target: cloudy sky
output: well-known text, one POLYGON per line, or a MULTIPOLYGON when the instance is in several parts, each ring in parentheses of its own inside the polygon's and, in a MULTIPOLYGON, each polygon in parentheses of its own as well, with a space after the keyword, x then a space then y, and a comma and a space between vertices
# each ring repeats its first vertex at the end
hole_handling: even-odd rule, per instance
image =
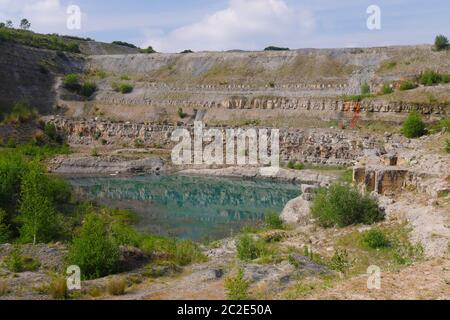
POLYGON ((39 32, 67 34, 90 37, 100 41, 110 42, 116 40, 128 41, 142 47, 151 45, 160 52, 176 52, 186 49, 199 50, 226 50, 235 49, 258 50, 270 45, 298 48, 313 47, 317 48, 332 47, 378 46, 404 44, 432 43, 436 34, 442 33, 450 37, 450 1, 446 0, 257 0, 133 0, 121 1, 99 0, 0 0, 0 21, 11 20, 16 26, 22 17, 26 17, 32 24, 32 30, 39 32), (66 26, 68 5, 79 5, 81 13, 81 30, 69 30, 66 26), (366 11, 370 5, 378 5, 381 10, 381 30, 368 30, 366 23, 369 16, 366 11))

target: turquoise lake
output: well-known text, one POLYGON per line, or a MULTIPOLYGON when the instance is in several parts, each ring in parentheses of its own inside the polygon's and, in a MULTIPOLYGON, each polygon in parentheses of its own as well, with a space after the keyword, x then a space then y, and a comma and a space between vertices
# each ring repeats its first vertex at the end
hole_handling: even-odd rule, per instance
POLYGON ((237 233, 245 226, 254 226, 261 225, 267 210, 281 211, 287 202, 300 194, 299 188, 297 184, 241 179, 200 177, 176 175, 148 175, 128 177, 90 177, 68 178, 69 182, 82 197, 104 205, 132 210, 140 217, 137 226, 139 230, 155 234, 199 241, 220 239, 237 233))

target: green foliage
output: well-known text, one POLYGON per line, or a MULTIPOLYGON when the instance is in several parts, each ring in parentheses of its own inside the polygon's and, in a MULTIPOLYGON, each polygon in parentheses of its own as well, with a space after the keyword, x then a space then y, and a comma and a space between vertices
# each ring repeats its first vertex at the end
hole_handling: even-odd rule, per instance
POLYGON ((401 131, 401 132, 405 137, 410 138, 417 138, 423 136, 426 132, 426 127, 419 113, 415 112, 411 112, 403 124, 401 131))
POLYGON ((250 261, 256 259, 260 257, 265 253, 263 240, 259 240, 254 239, 251 235, 247 234, 242 234, 237 240, 236 246, 237 252, 237 256, 240 260, 245 261, 250 261))
POLYGON ((38 242, 48 242, 57 238, 59 233, 60 225, 59 217, 53 205, 53 201, 52 194, 49 187, 49 179, 44 175, 42 167, 35 161, 30 163, 28 171, 23 174, 21 185, 21 194, 18 220, 21 224, 20 231, 20 237, 22 242, 31 242, 34 244, 38 242))
POLYGON ((80 89, 80 77, 79 75, 74 73, 70 73, 70 74, 65 75, 63 83, 64 87, 70 90, 75 91, 80 89))
POLYGON ((288 51, 291 49, 287 48, 280 47, 274 46, 269 46, 265 48, 264 51, 288 51))
POLYGON ((6 212, 2 209, 0 207, 0 244, 5 243, 7 243, 11 237, 11 232, 8 224, 7 223, 7 216, 6 212))
POLYGON ((343 274, 347 274, 352 265, 352 262, 350 261, 348 251, 344 249, 339 249, 335 250, 334 254, 329 263, 330 268, 343 274))
POLYGON ((37 114, 37 113, 26 101, 22 100, 16 103, 15 103, 9 115, 7 115, 4 121, 6 123, 23 123, 27 122, 36 118, 37 114))
POLYGON ((63 300, 68 298, 69 294, 67 286, 67 280, 63 277, 55 277, 50 283, 48 288, 48 292, 52 299, 59 300, 63 300))
POLYGON ((375 228, 370 230, 363 234, 362 239, 362 241, 363 245, 369 248, 374 249, 384 248, 389 246, 390 244, 389 240, 385 233, 379 229, 375 228))
POLYGON ((108 233, 107 227, 105 223, 101 218, 91 212, 85 217, 85 221, 78 235, 74 238, 72 243, 69 247, 69 250, 66 258, 68 263, 72 265, 77 265, 81 268, 83 278, 88 279, 92 279, 108 275, 116 271, 120 257, 118 245, 113 240, 108 233))
POLYGON ((139 247, 141 243, 141 237, 132 226, 120 222, 116 222, 111 225, 111 236, 114 242, 119 246, 123 245, 126 246, 130 246, 139 247))
POLYGON ((31 24, 27 19, 23 18, 20 22, 20 29, 25 30, 29 30, 31 26, 31 24))
POLYGON ((180 118, 183 119, 188 115, 182 111, 184 110, 180 107, 179 109, 178 107, 177 113, 180 118))
POLYGON ((320 188, 316 190, 311 208, 312 215, 316 218, 319 224, 324 227, 332 227, 336 226, 343 227, 357 223, 370 224, 384 219, 384 213, 378 207, 377 202, 367 195, 361 195, 354 187, 344 184, 336 183, 327 188, 320 188))
POLYGON ((269 228, 274 229, 282 229, 283 227, 283 221, 280 217, 279 213, 278 213, 274 211, 267 211, 265 215, 265 223, 269 228))
POLYGON ((87 39, 78 38, 66 36, 62 36, 55 34, 43 34, 35 33, 29 30, 15 29, 11 25, 6 28, 0 28, 0 40, 8 41, 18 43, 29 46, 39 48, 47 49, 51 50, 72 52, 76 53, 80 53, 79 43, 82 41, 86 41, 87 39))
POLYGON ((394 246, 393 257, 395 262, 400 265, 409 265, 416 261, 422 260, 424 257, 424 249, 422 245, 418 243, 414 245, 407 241, 403 241, 396 238, 394 241, 393 248, 394 246))
POLYGON ((450 140, 447 140, 446 142, 445 149, 447 153, 450 153, 450 140))
POLYGON ((436 35, 434 46, 437 51, 447 50, 449 47, 449 43, 448 38, 443 35, 438 35, 437 37, 436 35))
POLYGON ((29 271, 36 271, 40 266, 39 262, 29 257, 25 257, 21 255, 19 247, 15 247, 10 255, 6 257, 4 263, 7 269, 12 272, 19 273, 29 271))
POLYGON ((122 41, 113 41, 112 44, 119 45, 119 46, 123 46, 131 48, 136 48, 138 47, 133 44, 122 41))
POLYGON ((88 98, 97 90, 97 85, 93 82, 84 82, 80 89, 80 94, 88 98))
POLYGON ((21 155, 16 152, 0 152, 0 202, 4 209, 14 209, 16 206, 20 191, 21 179, 22 175, 27 169, 27 165, 24 159, 21 155))
POLYGON ((229 277, 225 280, 225 284, 226 294, 228 300, 245 300, 249 299, 248 288, 249 290, 250 282, 244 279, 244 272, 241 268, 235 277, 229 277))
POLYGON ((448 83, 449 81, 449 75, 445 74, 441 74, 433 70, 427 70, 420 75, 418 80, 420 84, 427 86, 430 86, 441 83, 448 83))
POLYGON ((410 80, 405 80, 401 82, 399 88, 402 91, 404 91, 413 89, 417 86, 410 80))
POLYGON ((142 53, 149 54, 157 53, 152 47, 152 46, 147 47, 149 48, 144 49, 140 49, 141 54, 142 53))
POLYGON ((192 50, 188 49, 187 50, 183 50, 183 51, 179 53, 183 54, 194 53, 192 50))
POLYGON ((205 261, 205 257, 202 253, 199 248, 194 242, 186 240, 180 240, 182 241, 177 241, 173 255, 173 260, 177 265, 184 266, 188 265, 195 262, 205 261))
POLYGON ((297 170, 301 170, 305 169, 305 165, 302 163, 291 160, 288 163, 287 167, 290 169, 297 170))
POLYGON ((393 89, 389 83, 384 83, 381 89, 381 94, 385 95, 393 93, 393 89))
POLYGON ((366 95, 370 94, 371 90, 370 92, 370 88, 369 84, 365 83, 361 85, 361 95, 366 95))
POLYGON ((131 84, 123 83, 117 83, 113 82, 111 86, 112 86, 113 90, 117 92, 121 92, 123 94, 127 94, 132 92, 134 88, 133 87, 131 84))

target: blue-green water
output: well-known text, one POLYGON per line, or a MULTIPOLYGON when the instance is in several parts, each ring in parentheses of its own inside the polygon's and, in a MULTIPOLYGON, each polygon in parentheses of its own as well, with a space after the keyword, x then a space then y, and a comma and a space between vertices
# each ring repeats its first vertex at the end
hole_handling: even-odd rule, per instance
POLYGON ((267 210, 275 210, 280 212, 288 201, 298 196, 300 192, 298 185, 285 183, 238 179, 199 177, 176 175, 149 175, 129 177, 84 177, 68 179, 78 192, 86 198, 108 206, 130 209, 137 213, 140 219, 136 227, 140 230, 155 234, 172 236, 185 239, 200 240, 224 238, 238 232, 246 225, 260 225, 267 210))

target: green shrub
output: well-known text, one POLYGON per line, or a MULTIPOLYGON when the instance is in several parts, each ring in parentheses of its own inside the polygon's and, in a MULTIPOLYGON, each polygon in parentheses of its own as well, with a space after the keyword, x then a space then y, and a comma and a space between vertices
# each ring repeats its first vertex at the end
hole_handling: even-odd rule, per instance
POLYGON ((179 109, 178 107, 177 113, 180 118, 183 119, 188 115, 182 111, 184 110, 180 107, 179 109))
POLYGON ((401 131, 401 132, 405 137, 410 138, 417 138, 423 136, 426 132, 426 128, 425 124, 422 120, 421 116, 416 112, 411 112, 408 117, 403 124, 401 131))
POLYGON ((384 83, 381 90, 381 94, 385 95, 393 93, 393 89, 389 83, 384 83))
POLYGON ((6 209, 10 208, 12 209, 16 207, 19 196, 22 175, 28 170, 27 164, 23 157, 16 152, 0 152, 0 202, 5 210, 6 209))
POLYGON ((272 229, 282 229, 283 227, 283 221, 278 213, 274 211, 267 211, 265 215, 265 225, 272 229))
POLYGON ((449 81, 449 75, 445 74, 441 74, 433 70, 428 70, 424 72, 419 76, 419 82, 423 85, 427 86, 431 86, 440 83, 448 83, 449 81))
POLYGON ((424 249, 422 245, 418 243, 414 245, 406 241, 397 240, 395 240, 393 245, 394 249, 393 254, 393 258, 396 263, 402 265, 409 265, 416 261, 421 261, 424 257, 424 249))
POLYGON ((366 195, 361 195, 354 187, 344 184, 336 183, 327 188, 320 188, 316 190, 311 208, 312 215, 316 218, 319 224, 324 227, 330 227, 337 226, 342 227, 359 223, 370 224, 384 219, 384 213, 378 207, 376 201, 366 195))
POLYGON ((11 232, 8 224, 7 223, 7 216, 5 211, 4 210, 0 208, 0 244, 5 243, 7 243, 11 237, 11 232))
POLYGON ((152 47, 152 46, 147 47, 149 48, 144 49, 140 49, 140 52, 143 53, 150 54, 157 53, 152 47))
POLYGON ((181 266, 185 266, 195 262, 205 261, 206 257, 203 254, 198 246, 194 242, 186 240, 182 240, 177 242, 175 250, 173 256, 173 261, 177 264, 181 266))
POLYGON ((404 91, 413 89, 417 86, 410 80, 405 80, 401 82, 399 88, 402 91, 404 91))
POLYGON ((85 221, 78 235, 74 238, 72 244, 69 246, 69 250, 66 258, 68 263, 72 265, 77 265, 81 268, 83 278, 88 279, 92 279, 108 275, 116 271, 119 263, 120 255, 118 246, 110 237, 108 233, 106 224, 96 215, 91 213, 86 216, 85 221))
POLYGON ((4 120, 5 123, 22 123, 27 122, 36 118, 37 114, 36 110, 35 110, 24 100, 22 100, 16 103, 15 103, 9 115, 6 116, 4 120))
POLYGON ((438 35, 437 37, 436 35, 434 46, 437 51, 447 50, 449 47, 449 42, 447 38, 443 35, 438 35))
POLYGON ((370 92, 370 88, 369 84, 365 83, 361 85, 361 95, 366 95, 370 94, 371 90, 370 92))
POLYGON ((389 246, 390 243, 389 240, 383 231, 380 230, 375 228, 370 230, 363 234, 362 238, 362 242, 364 246, 374 249, 384 248, 389 246))
POLYGON ((4 264, 9 271, 17 273, 20 273, 28 271, 35 271, 40 267, 40 263, 37 261, 29 257, 25 257, 21 255, 19 248, 15 247, 17 248, 14 248, 11 254, 5 258, 4 264))
POLYGON ((81 86, 80 87, 79 78, 80 78, 78 74, 72 73, 65 75, 63 83, 64 87, 70 90, 75 91, 79 90, 81 86))
POLYGON ((82 96, 89 98, 97 89, 97 85, 93 82, 86 82, 81 86, 80 93, 82 96))
POLYGON ((352 265, 352 263, 349 258, 349 256, 347 250, 343 249, 338 249, 336 250, 335 250, 334 254, 329 263, 330 268, 343 274, 347 274, 352 265))
POLYGON ((450 153, 450 140, 447 140, 446 142, 445 149, 447 153, 450 153))
POLYGON ((274 46, 269 46, 265 48, 264 51, 288 51, 291 49, 287 48, 274 46))
POLYGON ((132 226, 117 222, 111 225, 111 236, 114 242, 119 246, 121 245, 139 247, 141 238, 138 233, 132 226))
POLYGON ((252 236, 248 234, 244 234, 239 237, 236 244, 237 256, 240 260, 245 261, 250 261, 259 258, 263 253, 263 247, 260 240, 255 240, 252 236))
POLYGON ((287 167, 290 169, 297 170, 301 170, 305 169, 305 165, 303 163, 292 161, 294 160, 290 160, 288 163, 287 167))
POLYGON ((229 277, 225 280, 225 284, 226 294, 228 300, 247 300, 249 297, 248 290, 250 285, 249 281, 244 279, 244 271, 241 269, 235 277, 229 277))
POLYGON ((21 184, 19 216, 17 218, 21 225, 20 230, 20 237, 22 242, 31 242, 34 244, 40 242, 46 243, 57 238, 59 234, 60 226, 60 222, 59 217, 53 205, 53 201, 49 186, 49 179, 45 176, 42 168, 38 162, 34 161, 29 164, 28 171, 23 174, 21 184))
POLYGON ((125 83, 112 83, 112 87, 116 92, 120 92, 123 94, 127 94, 132 92, 134 88, 133 87, 132 85, 125 83))

